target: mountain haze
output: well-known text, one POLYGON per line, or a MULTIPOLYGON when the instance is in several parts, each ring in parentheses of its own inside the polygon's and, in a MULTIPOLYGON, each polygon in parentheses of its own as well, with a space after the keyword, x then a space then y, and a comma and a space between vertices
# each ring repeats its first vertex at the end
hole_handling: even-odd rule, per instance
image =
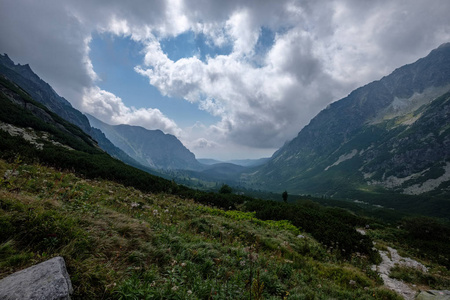
POLYGON ((169 134, 165 134, 160 130, 148 130, 139 126, 123 125, 110 125, 103 122, 90 115, 87 116, 93 127, 100 129, 112 143, 121 149, 131 157, 143 165, 157 169, 177 169, 196 170, 201 169, 201 164, 195 159, 195 155, 191 152, 174 136, 169 134))
POLYGON ((370 191, 381 189, 408 194, 418 194, 429 192, 449 194, 450 181, 450 93, 450 44, 444 44, 431 52, 428 56, 408 65, 399 68, 389 75, 355 90, 346 97, 333 103, 323 110, 305 126, 293 140, 286 144, 273 155, 269 162, 253 173, 244 175, 243 180, 275 191, 282 191, 286 189, 298 193, 311 193, 331 196, 335 195, 346 196, 351 191, 370 191))

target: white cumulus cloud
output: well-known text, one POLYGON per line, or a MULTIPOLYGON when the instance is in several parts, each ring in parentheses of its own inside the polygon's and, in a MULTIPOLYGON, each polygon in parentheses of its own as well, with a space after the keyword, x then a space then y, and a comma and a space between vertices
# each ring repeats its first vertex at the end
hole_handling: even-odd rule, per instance
POLYGON ((141 126, 151 130, 155 129, 159 129, 166 133, 170 133, 175 135, 179 135, 181 130, 174 121, 163 115, 160 110, 149 108, 140 108, 128 107, 123 103, 122 99, 109 92, 102 90, 97 87, 92 87, 85 90, 82 103, 82 110, 97 117, 106 123, 114 125, 121 124, 125 124, 141 126))

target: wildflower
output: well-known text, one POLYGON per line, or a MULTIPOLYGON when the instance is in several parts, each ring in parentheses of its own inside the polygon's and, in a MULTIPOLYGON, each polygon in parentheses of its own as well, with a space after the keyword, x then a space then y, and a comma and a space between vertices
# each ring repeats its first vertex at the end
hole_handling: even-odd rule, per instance
POLYGON ((153 215, 156 216, 158 215, 158 210, 154 209, 156 210, 153 210, 153 215))
POLYGON ((172 289, 172 291, 176 291, 180 288, 177 286, 173 286, 172 289))
POLYGON ((167 209, 163 212, 168 213, 169 213, 169 210, 167 209))
POLYGON ((349 284, 353 286, 356 285, 356 281, 352 280, 351 281, 350 279, 349 284))
POLYGON ((253 252, 248 254, 248 259, 252 262, 256 262, 258 258, 258 254, 253 252))
POLYGON ((14 177, 19 175, 19 172, 16 170, 6 170, 4 174, 4 179, 8 179, 12 176, 14 177))
POLYGON ((245 260, 241 260, 240 263, 241 266, 245 266, 245 260))
POLYGON ((191 295, 192 293, 191 289, 190 291, 189 289, 187 292, 188 295, 191 295))
POLYGON ((303 235, 298 235, 297 238, 302 238, 302 239, 306 237, 303 235))
POLYGON ((181 262, 181 267, 185 267, 186 265, 187 264, 183 262, 182 264, 181 262))
POLYGON ((140 206, 139 205, 137 202, 131 202, 131 208, 135 208, 140 206))

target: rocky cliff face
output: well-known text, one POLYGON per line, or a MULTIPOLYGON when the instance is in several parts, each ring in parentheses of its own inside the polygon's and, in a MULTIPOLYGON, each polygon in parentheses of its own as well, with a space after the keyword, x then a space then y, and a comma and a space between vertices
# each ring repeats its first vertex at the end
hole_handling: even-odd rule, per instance
POLYGON ((317 115, 306 127, 301 130, 297 137, 277 151, 268 163, 253 174, 243 175, 249 183, 258 183, 277 191, 288 189, 296 192, 332 195, 345 191, 380 187, 404 193, 413 194, 434 191, 448 192, 450 176, 450 154, 449 147, 450 135, 449 94, 445 94, 450 90, 450 44, 444 44, 425 57, 412 64, 401 67, 388 76, 357 89, 344 98, 331 104, 317 115))
POLYGON ((134 159, 143 165, 158 169, 168 170, 175 169, 198 170, 202 168, 201 164, 195 159, 195 155, 191 152, 174 136, 169 134, 165 134, 159 130, 148 130, 142 127, 126 125, 116 125, 114 126, 104 123, 92 116, 88 115, 89 120, 93 127, 100 129, 112 143, 121 149, 134 159))

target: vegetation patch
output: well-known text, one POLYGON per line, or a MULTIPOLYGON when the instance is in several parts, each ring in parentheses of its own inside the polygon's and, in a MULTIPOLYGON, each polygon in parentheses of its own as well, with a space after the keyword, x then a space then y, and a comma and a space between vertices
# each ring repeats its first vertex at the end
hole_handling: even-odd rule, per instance
POLYGON ((397 295, 383 289, 373 275, 367 272, 368 259, 344 261, 308 235, 300 235, 300 229, 289 221, 277 220, 262 220, 256 217, 257 213, 233 210, 226 211, 168 194, 160 193, 147 193, 109 181, 82 178, 70 173, 35 164, 25 164, 18 160, 10 163, 0 160, 0 174, 10 173, 9 177, 1 181, 0 200, 0 278, 59 254, 64 257, 75 289, 74 299, 151 299, 155 298, 182 299, 303 299, 307 298, 366 299, 370 297, 377 299, 398 299, 397 295))

